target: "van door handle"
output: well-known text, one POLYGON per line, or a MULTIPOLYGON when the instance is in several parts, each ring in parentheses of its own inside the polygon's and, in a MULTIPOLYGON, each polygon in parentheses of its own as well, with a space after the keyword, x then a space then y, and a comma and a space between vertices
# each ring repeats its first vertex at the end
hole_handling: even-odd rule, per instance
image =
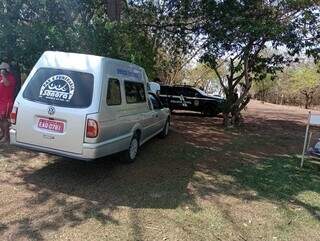
POLYGON ((153 117, 158 118, 158 114, 154 114, 153 117))

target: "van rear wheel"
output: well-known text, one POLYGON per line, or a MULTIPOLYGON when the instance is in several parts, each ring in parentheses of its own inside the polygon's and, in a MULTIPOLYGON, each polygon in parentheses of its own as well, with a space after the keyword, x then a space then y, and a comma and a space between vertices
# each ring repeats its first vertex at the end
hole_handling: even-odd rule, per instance
POLYGON ((135 161, 136 157, 139 152, 139 137, 136 133, 132 138, 129 146, 128 150, 127 150, 123 153, 123 157, 122 161, 125 163, 133 163, 135 161))
POLYGON ((4 137, 5 133, 1 126, 0 127, 0 142, 4 137))

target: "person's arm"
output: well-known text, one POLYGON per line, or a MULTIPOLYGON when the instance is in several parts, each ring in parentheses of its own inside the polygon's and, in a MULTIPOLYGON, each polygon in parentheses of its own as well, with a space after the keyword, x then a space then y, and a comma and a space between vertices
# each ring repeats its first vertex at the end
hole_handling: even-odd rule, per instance
POLYGON ((5 70, 1 70, 2 82, 6 88, 7 87, 10 85, 9 79, 8 81, 6 70, 5 72, 5 70))

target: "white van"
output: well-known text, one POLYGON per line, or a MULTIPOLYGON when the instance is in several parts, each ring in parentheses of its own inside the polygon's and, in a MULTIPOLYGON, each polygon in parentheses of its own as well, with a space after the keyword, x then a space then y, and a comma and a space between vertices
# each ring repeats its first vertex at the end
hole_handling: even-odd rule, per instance
POLYGON ((136 65, 123 61, 102 57, 80 54, 48 51, 43 54, 31 72, 17 97, 11 115, 10 142, 15 145, 26 148, 82 160, 89 160, 124 151, 127 162, 132 162, 135 158, 141 145, 158 134, 164 137, 168 134, 170 119, 169 109, 163 107, 159 99, 153 94, 147 92, 147 84, 148 80, 144 69, 136 65))

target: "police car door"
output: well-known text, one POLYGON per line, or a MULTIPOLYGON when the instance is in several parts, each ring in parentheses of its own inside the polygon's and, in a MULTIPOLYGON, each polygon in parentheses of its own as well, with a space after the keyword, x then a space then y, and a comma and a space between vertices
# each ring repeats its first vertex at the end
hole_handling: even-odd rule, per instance
POLYGON ((199 108, 200 103, 201 99, 199 98, 199 94, 196 90, 192 88, 186 87, 183 92, 184 99, 185 105, 186 105, 188 110, 192 110, 197 111, 199 108))
POLYGON ((172 87, 170 99, 170 106, 174 109, 186 109, 187 106, 185 102, 184 97, 183 88, 181 87, 172 87))

